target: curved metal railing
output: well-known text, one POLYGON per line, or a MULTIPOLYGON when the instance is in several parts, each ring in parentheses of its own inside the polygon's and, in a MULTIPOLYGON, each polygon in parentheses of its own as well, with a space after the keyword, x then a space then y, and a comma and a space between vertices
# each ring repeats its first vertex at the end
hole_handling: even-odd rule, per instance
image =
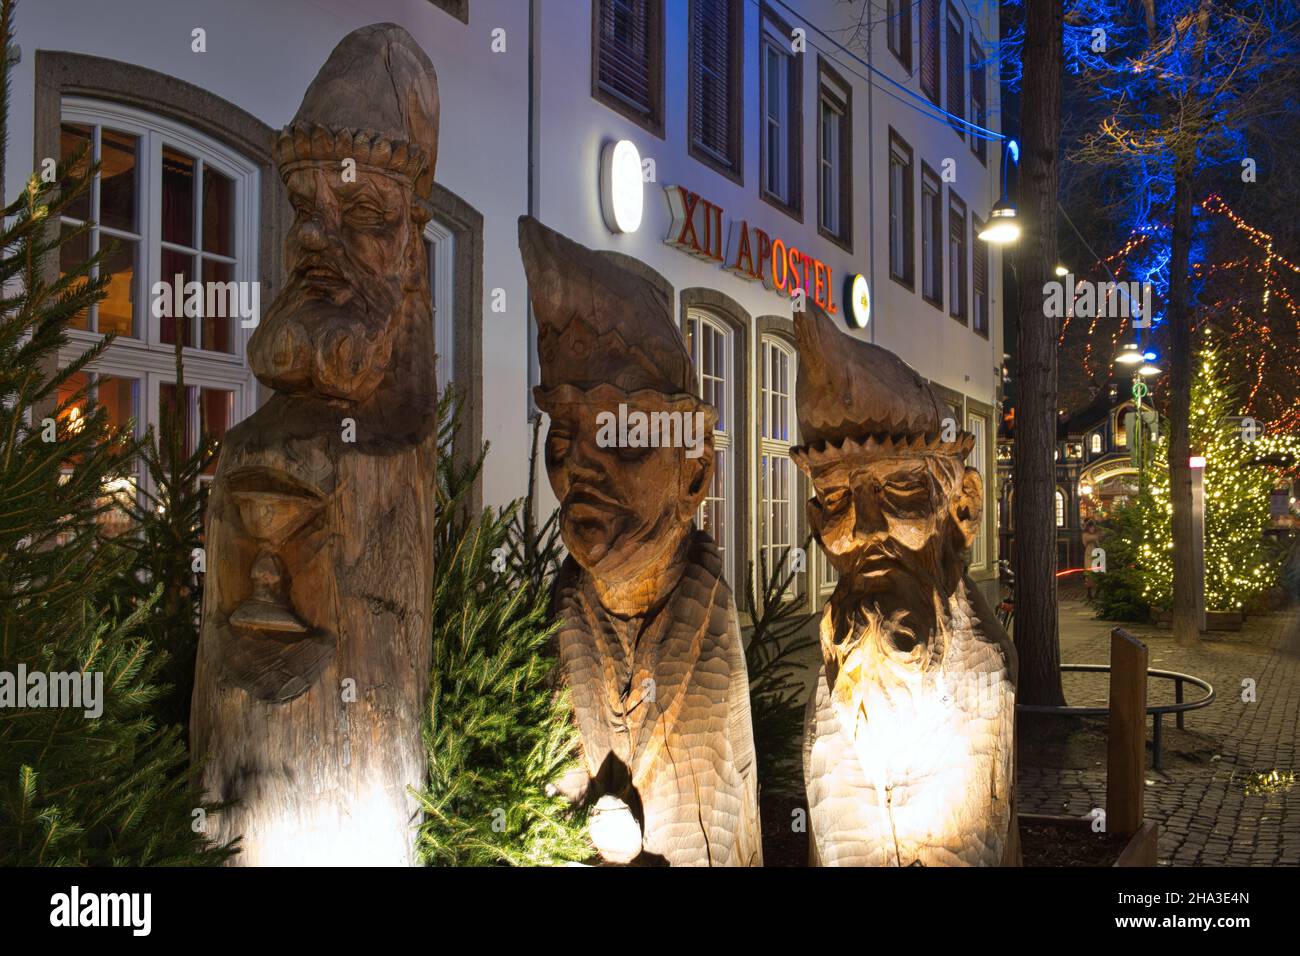
MULTIPOLYGON (((1174 680, 1175 684, 1175 703, 1150 705, 1146 706, 1146 713, 1153 717, 1153 768, 1158 771, 1162 769, 1162 718, 1167 714, 1175 714, 1177 728, 1185 730, 1184 715, 1189 711, 1206 707, 1215 700, 1216 692, 1209 682, 1194 676, 1166 670, 1147 669, 1148 678, 1155 677, 1174 680), (1184 701, 1184 684, 1190 684, 1206 691, 1205 697, 1192 701, 1184 701)), ((1071 716, 1105 716, 1109 714, 1109 707, 1095 707, 1016 704, 1018 712, 1059 714, 1071 716)), ((1110 672, 1110 664, 1061 664, 1061 672, 1110 672)))

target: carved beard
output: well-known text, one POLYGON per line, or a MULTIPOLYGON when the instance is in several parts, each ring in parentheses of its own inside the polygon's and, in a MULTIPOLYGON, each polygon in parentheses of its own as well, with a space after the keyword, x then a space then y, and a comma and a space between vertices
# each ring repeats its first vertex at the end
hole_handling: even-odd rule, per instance
MULTIPOLYGON (((915 553, 887 541, 860 554, 850 571, 841 574, 840 581, 830 601, 834 644, 839 645, 869 620, 883 621, 878 631, 892 658, 924 667, 942 657, 943 647, 936 643, 936 632, 953 588, 946 583, 942 570, 945 558, 931 549, 915 553)), ((827 665, 834 668, 836 656, 831 647, 823 647, 827 665)))
POLYGON ((931 603, 926 618, 934 622, 929 631, 919 635, 911 628, 918 618, 914 612, 900 607, 886 613, 877 603, 860 604, 841 612, 846 631, 827 647, 827 627, 822 634, 832 700, 842 727, 848 731, 861 765, 878 787, 892 777, 892 766, 925 742, 911 739, 926 722, 917 719, 919 713, 943 697, 943 659, 953 633, 951 611, 936 590, 928 591, 931 603))
POLYGON ((268 309, 259 338, 263 339, 250 349, 250 360, 257 377, 280 392, 314 391, 326 397, 363 402, 375 391, 389 366, 395 339, 391 327, 398 319, 403 297, 403 285, 390 277, 352 276, 331 295, 323 295, 318 285, 310 284, 305 274, 317 260, 307 257, 298 265, 285 288, 268 309))

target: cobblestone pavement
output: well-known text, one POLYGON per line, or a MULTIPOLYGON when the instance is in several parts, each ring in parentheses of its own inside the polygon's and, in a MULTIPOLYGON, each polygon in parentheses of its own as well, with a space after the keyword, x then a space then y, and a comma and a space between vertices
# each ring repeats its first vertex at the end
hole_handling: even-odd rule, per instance
MULTIPOLYGON (((1216 688, 1217 698, 1209 707, 1187 713, 1185 731, 1177 731, 1172 717, 1164 717, 1164 771, 1155 772, 1148 757, 1145 815, 1160 827, 1158 858, 1161 865, 1300 865, 1300 780, 1286 792, 1247 793, 1247 784, 1255 773, 1300 771, 1296 761, 1296 739, 1300 729, 1300 612, 1293 610, 1252 617, 1239 632, 1210 632, 1193 648, 1177 647, 1169 631, 1146 626, 1129 626, 1131 633, 1148 644, 1150 668, 1182 672, 1208 680, 1216 688), (1254 680, 1256 701, 1243 701, 1243 680, 1254 680)), ((1084 761, 1062 761, 1066 769, 1018 768, 1018 805, 1027 812, 1081 815, 1105 804, 1104 750, 1084 761)), ((1095 620, 1081 601, 1061 601, 1062 660, 1066 663, 1107 663, 1109 658, 1110 623, 1095 620)), ((1065 675, 1067 702, 1078 705, 1104 705, 1107 697, 1106 674, 1065 675)), ((1173 703, 1173 681, 1153 679, 1148 686, 1148 703, 1173 703)), ((1186 699, 1197 699, 1204 692, 1188 686, 1186 699)), ((1151 720, 1145 724, 1150 741, 1151 720)))

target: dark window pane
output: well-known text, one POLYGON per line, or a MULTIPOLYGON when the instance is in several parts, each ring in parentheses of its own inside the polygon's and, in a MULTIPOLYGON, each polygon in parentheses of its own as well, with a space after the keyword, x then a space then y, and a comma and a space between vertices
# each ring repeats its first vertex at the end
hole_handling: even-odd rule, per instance
POLYGON ((226 256, 233 256, 234 194, 234 184, 232 180, 209 166, 203 166, 203 250, 226 256))
MULTIPOLYGON (((199 398, 200 433, 216 441, 218 449, 231 423, 233 404, 233 393, 225 390, 201 388, 199 398)), ((215 456, 204 471, 205 475, 215 475, 217 460, 215 456)))
MULTIPOLYGON (((87 231, 78 236, 67 238, 74 232, 76 227, 64 225, 62 229, 65 239, 59 250, 61 275, 67 275, 82 267, 90 255, 90 236, 87 231)), ((70 321, 69 327, 82 330, 90 330, 88 310, 82 310, 70 321)))
POLYGON ((125 337, 135 336, 134 326, 138 248, 138 242, 101 236, 101 241, 105 246, 112 245, 101 266, 101 275, 110 275, 106 296, 98 305, 97 331, 104 333, 112 332, 125 337))
POLYGON ((164 148, 162 159, 162 237, 165 242, 194 247, 194 185, 195 159, 170 148, 164 148))
POLYGON ((187 317, 176 315, 174 290, 177 282, 181 284, 179 295, 183 311, 185 304, 184 285, 194 278, 193 256, 163 248, 161 278, 168 286, 168 294, 173 295, 172 317, 161 317, 161 342, 174 345, 176 338, 176 330, 178 322, 182 330, 182 345, 189 346, 193 344, 191 333, 192 321, 187 317))
POLYGON ((135 405, 137 383, 135 379, 100 374, 96 381, 98 402, 107 409, 110 422, 114 428, 123 429, 137 415, 135 405))
POLYGON ((58 386, 57 395, 58 406, 63 410, 59 414, 60 421, 70 431, 76 432, 84 427, 88 390, 90 382, 88 372, 76 372, 58 386))
POLYGON ((201 327, 201 348, 223 352, 233 352, 233 340, 232 329, 240 299, 233 283, 233 270, 230 264, 204 259, 202 264, 205 295, 205 307, 201 327), (207 314, 207 300, 211 296, 214 314, 207 314))
POLYGON ((109 129, 101 129, 100 224, 125 231, 138 232, 137 215, 137 169, 138 141, 136 137, 109 129))
MULTIPOLYGON (((75 168, 68 170, 75 175, 83 175, 93 160, 91 145, 92 141, 92 127, 74 124, 63 124, 61 128, 60 155, 61 162, 70 162, 78 153, 82 153, 82 158, 75 168)), ((82 220, 91 219, 91 190, 88 186, 81 195, 65 209, 64 215, 82 220)), ((65 189, 69 187, 66 178, 60 186, 65 189)))
POLYGON ((160 411, 159 438, 164 461, 170 464, 170 438, 173 429, 181 428, 183 436, 183 448, 185 456, 193 452, 194 445, 194 437, 192 433, 190 410, 195 406, 197 389, 192 386, 185 387, 186 401, 178 406, 177 399, 177 389, 175 383, 161 383, 159 387, 160 411))

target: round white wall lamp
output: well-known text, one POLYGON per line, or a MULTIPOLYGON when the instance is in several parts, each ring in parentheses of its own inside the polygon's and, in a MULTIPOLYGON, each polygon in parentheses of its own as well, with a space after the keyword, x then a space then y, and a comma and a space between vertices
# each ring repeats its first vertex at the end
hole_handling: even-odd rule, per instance
POLYGON ((867 278, 862 274, 856 274, 849 280, 848 299, 850 307, 847 314, 849 320, 854 327, 861 329, 866 328, 870 321, 871 309, 871 297, 867 278))
POLYGON ((641 162, 641 157, 634 143, 629 140, 618 140, 606 144, 602 151, 601 162, 601 202, 603 217, 608 228, 615 233, 635 233, 642 223, 644 201, 641 162))

